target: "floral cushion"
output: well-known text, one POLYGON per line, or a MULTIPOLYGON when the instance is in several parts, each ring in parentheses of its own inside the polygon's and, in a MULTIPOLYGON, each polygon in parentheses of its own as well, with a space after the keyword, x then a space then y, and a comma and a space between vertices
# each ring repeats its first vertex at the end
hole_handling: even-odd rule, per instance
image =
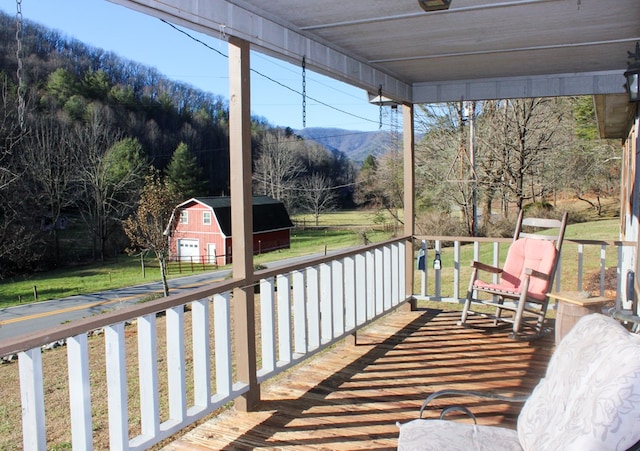
POLYGON ((626 450, 640 440, 640 336, 630 333, 615 320, 600 314, 592 314, 582 318, 561 341, 550 360, 545 377, 538 384, 525 404, 518 418, 517 431, 491 426, 480 426, 443 420, 419 419, 400 425, 398 450, 538 450, 587 451, 626 450))
POLYGON ((518 434, 523 448, 527 450, 625 450, 640 439, 640 336, 628 333, 616 320, 600 314, 593 314, 582 318, 563 339, 552 356, 545 376, 537 386, 526 403, 518 418, 518 434))
POLYGON ((398 451, 425 451, 429 450, 438 451, 442 450, 507 451, 522 451, 516 430, 497 427, 476 425, 445 420, 425 419, 417 419, 401 425, 398 444, 398 451))

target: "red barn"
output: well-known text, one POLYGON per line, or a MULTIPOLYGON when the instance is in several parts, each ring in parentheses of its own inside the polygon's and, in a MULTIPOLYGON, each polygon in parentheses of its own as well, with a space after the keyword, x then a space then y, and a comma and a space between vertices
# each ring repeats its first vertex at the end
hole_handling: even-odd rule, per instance
MULTIPOLYGON (((172 257, 180 260, 222 265, 232 263, 231 210, 229 197, 200 197, 191 199, 178 205, 173 212, 168 232, 172 257)), ((267 196, 253 196, 253 245, 255 254, 290 247, 290 232, 293 225, 283 203, 267 196)))

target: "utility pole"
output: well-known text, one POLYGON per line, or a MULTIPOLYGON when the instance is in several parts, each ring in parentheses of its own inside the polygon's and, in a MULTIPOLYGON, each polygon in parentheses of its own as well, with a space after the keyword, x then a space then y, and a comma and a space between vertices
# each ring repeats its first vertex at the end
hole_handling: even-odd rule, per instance
MULTIPOLYGON (((469 121, 469 157, 471 165, 472 202, 472 237, 478 237, 477 228, 478 219, 477 204, 477 171, 475 145, 475 110, 476 104, 474 100, 469 103, 468 117, 469 121)), ((490 212, 486 212, 485 214, 490 214, 490 212)))

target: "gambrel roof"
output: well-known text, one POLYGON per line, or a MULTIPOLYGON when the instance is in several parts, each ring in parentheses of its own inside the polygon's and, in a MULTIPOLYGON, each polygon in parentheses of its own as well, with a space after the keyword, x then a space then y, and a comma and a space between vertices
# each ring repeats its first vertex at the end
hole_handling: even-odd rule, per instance
MULTIPOLYGON (((268 196, 253 196, 253 232, 257 233, 276 230, 289 229, 294 226, 283 203, 268 196)), ((211 208, 223 234, 227 236, 231 236, 231 200, 229 196, 219 196, 217 197, 199 197, 190 199, 177 206, 175 210, 180 210, 197 203, 211 208)))

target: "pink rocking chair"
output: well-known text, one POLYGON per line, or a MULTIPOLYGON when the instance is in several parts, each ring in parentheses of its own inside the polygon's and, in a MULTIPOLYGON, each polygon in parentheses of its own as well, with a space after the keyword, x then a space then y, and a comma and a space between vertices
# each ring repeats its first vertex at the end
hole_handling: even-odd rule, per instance
POLYGON ((471 264, 473 269, 462 316, 459 325, 470 326, 469 319, 472 315, 493 318, 493 326, 497 326, 501 323, 509 323, 513 325, 512 338, 527 339, 535 338, 544 332, 543 326, 549 301, 548 296, 552 286, 563 240, 568 214, 564 213, 561 220, 537 218, 523 218, 522 210, 518 217, 513 241, 509 248, 503 269, 475 261, 471 264), (556 235, 542 235, 522 232, 522 227, 532 227, 557 230, 556 235), (478 279, 481 271, 498 275, 500 280, 492 283, 478 279), (495 314, 486 313, 486 309, 474 309, 479 305, 495 307, 495 314), (486 300, 478 297, 483 294, 493 299, 486 300), (525 329, 533 330, 533 334, 523 334, 525 329))

